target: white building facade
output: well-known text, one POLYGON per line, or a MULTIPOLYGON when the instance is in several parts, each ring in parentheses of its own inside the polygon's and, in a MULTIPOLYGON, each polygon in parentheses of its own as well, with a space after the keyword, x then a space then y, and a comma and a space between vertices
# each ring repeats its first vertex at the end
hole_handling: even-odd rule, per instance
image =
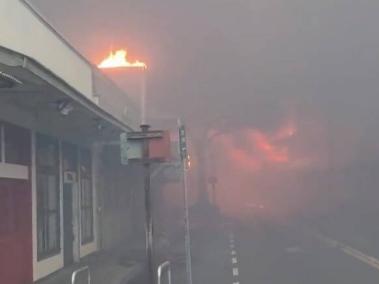
MULTIPOLYGON (((9 284, 32 283, 100 249, 103 245, 110 246, 129 232, 127 228, 119 229, 125 234, 114 237, 104 233, 101 221, 116 215, 111 207, 106 212, 107 180, 106 169, 103 164, 104 148, 118 140, 120 133, 138 128, 138 112, 126 95, 69 45, 26 1, 10 0, 0 0, 0 104, 0 251, 0 279, 9 284)), ((112 190, 122 197, 128 198, 127 189, 124 193, 119 189, 112 190)), ((119 161, 112 161, 119 172, 126 170, 119 165, 119 161)), ((123 208, 118 214, 127 214, 123 208)), ((128 218, 117 216, 121 221, 128 218)))

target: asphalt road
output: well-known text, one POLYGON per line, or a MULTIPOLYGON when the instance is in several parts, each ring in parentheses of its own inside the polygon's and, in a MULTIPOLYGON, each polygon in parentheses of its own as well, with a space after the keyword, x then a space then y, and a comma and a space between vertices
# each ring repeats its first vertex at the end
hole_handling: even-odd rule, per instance
MULTIPOLYGON (((295 229, 262 222, 241 225, 237 224, 212 229, 208 228, 203 232, 195 234, 192 239, 193 267, 193 284, 243 284, 247 283, 262 284, 350 284, 364 284, 379 283, 379 270, 351 256, 344 253, 339 249, 328 246, 316 239, 295 229)), ((185 271, 184 266, 177 266, 174 270, 174 283, 185 283, 185 271)))

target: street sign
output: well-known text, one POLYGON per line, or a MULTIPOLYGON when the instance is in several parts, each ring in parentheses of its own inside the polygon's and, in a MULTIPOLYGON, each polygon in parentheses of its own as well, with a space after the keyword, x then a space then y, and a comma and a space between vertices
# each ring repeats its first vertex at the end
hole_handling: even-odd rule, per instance
MULTIPOLYGON (((149 141, 149 158, 153 160, 164 161, 168 161, 172 159, 171 150, 171 146, 170 135, 169 131, 162 131, 162 136, 158 138, 150 138, 149 141)), ((139 140, 129 140, 132 141, 141 141, 139 140)))
POLYGON ((150 131, 148 132, 136 132, 122 133, 120 136, 120 144, 121 164, 128 165, 130 161, 142 160, 143 152, 143 144, 144 139, 148 139, 149 149, 149 159, 152 161, 166 161, 171 159, 170 142, 170 136, 168 131, 150 131))
POLYGON ((122 133, 120 136, 120 142, 121 160, 121 164, 124 165, 128 165, 130 161, 131 160, 135 160, 142 159, 142 143, 138 140, 129 140, 128 137, 128 133, 122 133))
POLYGON ((182 160, 187 159, 188 155, 187 147, 186 136, 186 132, 184 124, 179 127, 179 147, 180 155, 182 160))
POLYGON ((164 131, 161 131, 157 130, 158 131, 139 132, 128 132, 127 135, 127 139, 130 140, 149 139, 158 138, 162 138, 164 134, 164 131))

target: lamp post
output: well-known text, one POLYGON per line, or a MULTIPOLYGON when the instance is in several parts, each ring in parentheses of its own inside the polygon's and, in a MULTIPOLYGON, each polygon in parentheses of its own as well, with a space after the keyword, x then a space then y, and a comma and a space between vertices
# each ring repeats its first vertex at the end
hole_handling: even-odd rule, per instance
POLYGON ((142 69, 141 82, 141 121, 141 125, 142 125, 146 124, 147 108, 146 104, 147 104, 146 98, 147 96, 147 69, 146 67, 142 69))

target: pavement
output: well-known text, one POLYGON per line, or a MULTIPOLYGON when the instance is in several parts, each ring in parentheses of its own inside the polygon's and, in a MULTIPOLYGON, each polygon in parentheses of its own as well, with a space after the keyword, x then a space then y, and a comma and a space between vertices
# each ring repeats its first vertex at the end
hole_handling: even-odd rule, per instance
MULTIPOLYGON (((117 249, 99 252, 92 254, 80 260, 80 262, 64 268, 38 281, 37 284, 66 284, 71 283, 71 276, 74 271, 88 265, 91 277, 91 284, 113 284, 128 283, 144 270, 144 262, 143 258, 145 253, 143 248, 141 248, 130 250, 131 245, 124 244, 117 249)), ((78 284, 87 283, 86 280, 87 275, 83 271, 78 277, 78 284)))
MULTIPOLYGON (((269 284, 354 284, 358 283, 364 284, 379 283, 379 260, 367 255, 352 247, 346 246, 328 237, 315 234, 307 230, 263 220, 255 220, 249 223, 241 223, 219 218, 211 224, 191 230, 192 274, 193 284, 242 284, 246 283, 269 284)), ((141 252, 127 253, 119 250, 118 255, 114 252, 96 254, 84 260, 80 265, 88 264, 91 270, 92 284, 147 284, 146 277, 146 270, 141 259, 137 260, 141 252)), ((155 260, 157 264, 167 260, 171 262, 172 276, 172 283, 187 283, 187 278, 185 261, 184 238, 177 238, 175 242, 171 241, 168 245, 156 250, 156 256, 155 260)), ((45 284, 58 284, 69 283, 71 273, 75 266, 61 271, 38 283, 45 284)), ((162 283, 168 283, 166 278, 162 283)))

